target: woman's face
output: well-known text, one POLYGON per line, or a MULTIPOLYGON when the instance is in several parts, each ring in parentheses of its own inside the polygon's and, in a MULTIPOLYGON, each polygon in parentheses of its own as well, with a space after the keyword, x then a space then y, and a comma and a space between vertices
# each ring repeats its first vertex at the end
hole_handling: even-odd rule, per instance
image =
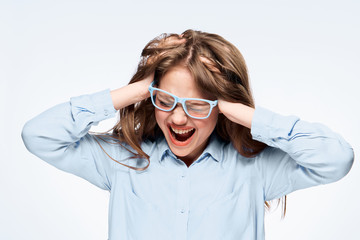
MULTIPOLYGON (((205 119, 195 119, 188 116, 184 111, 181 104, 179 102, 173 111, 167 112, 155 108, 155 115, 157 123, 161 129, 171 150, 177 157, 185 162, 190 164, 198 158, 206 147, 208 138, 215 128, 219 114, 218 107, 214 107, 209 117, 205 119)), ((209 99, 209 97, 204 94, 196 87, 194 79, 189 70, 184 66, 179 65, 170 69, 160 80, 158 88, 164 90, 182 98, 194 98, 209 99)))

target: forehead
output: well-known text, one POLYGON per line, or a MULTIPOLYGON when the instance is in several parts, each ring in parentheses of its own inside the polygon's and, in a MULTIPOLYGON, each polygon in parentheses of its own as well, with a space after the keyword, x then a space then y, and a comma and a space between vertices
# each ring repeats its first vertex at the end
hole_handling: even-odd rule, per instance
POLYGON ((159 84, 159 88, 171 93, 179 97, 186 98, 205 98, 209 97, 200 90, 196 85, 194 78, 192 74, 187 67, 179 65, 171 68, 167 71, 165 75, 160 79, 159 84))

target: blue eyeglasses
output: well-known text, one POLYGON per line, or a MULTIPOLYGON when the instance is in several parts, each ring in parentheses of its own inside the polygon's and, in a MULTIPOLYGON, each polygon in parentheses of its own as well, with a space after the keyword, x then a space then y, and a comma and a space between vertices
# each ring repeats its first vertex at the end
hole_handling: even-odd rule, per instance
POLYGON ((163 111, 172 111, 176 107, 177 103, 181 103, 182 106, 186 114, 191 117, 197 119, 205 119, 209 117, 213 108, 217 105, 218 101, 217 100, 213 101, 208 100, 204 99, 194 98, 181 98, 174 95, 161 89, 153 87, 154 83, 153 81, 149 87, 149 91, 151 96, 151 100, 154 106, 159 109, 163 111))

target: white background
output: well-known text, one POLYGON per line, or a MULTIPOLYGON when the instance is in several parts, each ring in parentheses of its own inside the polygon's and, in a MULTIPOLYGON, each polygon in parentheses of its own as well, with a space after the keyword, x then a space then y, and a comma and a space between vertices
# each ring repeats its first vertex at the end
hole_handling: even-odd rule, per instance
MULTIPOLYGON (((190 28, 219 34, 237 46, 247 61, 256 103, 284 115, 293 114, 312 122, 322 122, 341 134, 354 148, 356 157, 360 154, 359 74, 360 70, 360 3, 356 0, 249 1, 147 1, 82 1, 76 0, 42 1, 38 0, 26 1, 15 0, 0 2, 0 94, 1 120, 0 199, 0 239, 73 240, 83 239, 92 240, 107 239, 107 217, 109 193, 104 191, 73 175, 62 172, 42 161, 27 151, 21 139, 21 130, 26 121, 56 104, 67 101, 73 96, 96 92, 107 88, 114 89, 125 85, 135 71, 142 49, 149 40, 164 32, 180 33, 190 28)), ((359 163, 355 160, 352 170, 345 178, 336 183, 295 192, 288 196, 287 218, 280 220, 280 210, 266 215, 266 239, 319 240, 360 239, 359 227, 360 203, 359 184, 360 176, 359 163)), ((95 130, 107 130, 116 122, 116 118, 101 122, 95 130)))

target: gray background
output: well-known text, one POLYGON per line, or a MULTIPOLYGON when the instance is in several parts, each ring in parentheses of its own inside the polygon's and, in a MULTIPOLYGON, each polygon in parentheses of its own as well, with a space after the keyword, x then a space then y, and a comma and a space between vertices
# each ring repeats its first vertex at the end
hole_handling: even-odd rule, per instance
MULTIPOLYGON (((180 33, 189 28, 216 33, 224 37, 238 47, 247 61, 256 103, 284 115, 293 114, 312 122, 322 122, 341 134, 354 147, 355 155, 359 155, 359 104, 360 22, 360 4, 357 0, 328 1, 323 0, 283 1, 279 0, 269 1, 131 1, 47 1, 34 0, 30 1, 0 1, 0 98, 1 115, 0 206, 0 239, 68 239, 107 239, 108 193, 75 176, 62 172, 40 160, 25 149, 20 136, 22 128, 26 121, 56 104, 67 101, 73 96, 96 92, 107 88, 114 89, 125 85, 135 71, 141 50, 149 40, 164 32, 180 33)), ((359 164, 356 160, 350 173, 342 180, 332 184, 299 191, 288 195, 288 209, 286 219, 280 220, 280 209, 266 215, 266 239, 318 240, 359 239, 358 217, 360 213, 359 174, 359 164)), ((116 122, 116 118, 104 121, 92 130, 107 130, 116 122)))

